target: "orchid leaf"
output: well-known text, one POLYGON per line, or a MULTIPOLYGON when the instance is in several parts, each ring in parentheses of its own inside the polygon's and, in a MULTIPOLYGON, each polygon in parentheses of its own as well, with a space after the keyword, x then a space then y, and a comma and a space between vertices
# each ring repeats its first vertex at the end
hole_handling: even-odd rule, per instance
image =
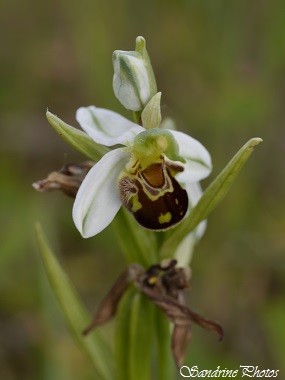
POLYGON ((112 356, 110 348, 105 341, 97 328, 93 333, 86 337, 82 335, 83 329, 87 327, 91 319, 78 297, 74 288, 66 274, 64 272, 51 249, 47 241, 39 222, 36 226, 36 233, 37 241, 42 259, 48 278, 58 302, 73 335, 79 345, 90 359, 96 372, 100 375, 100 379, 105 380, 112 380, 114 377, 112 371, 112 356))
POLYGON ((186 236, 202 221, 208 217, 208 216, 218 204, 222 201, 236 177, 244 165, 256 146, 262 142, 262 138, 252 138, 241 148, 222 171, 211 184, 207 188, 197 204, 191 211, 188 217, 187 216, 180 225, 168 234, 161 248, 161 254, 165 257, 171 256, 179 243, 186 236))
POLYGON ((84 155, 96 162, 100 160, 105 153, 110 152, 108 148, 99 144, 95 142, 84 132, 80 130, 69 125, 60 119, 55 115, 48 111, 47 110, 46 117, 50 124, 61 137, 72 147, 84 155))

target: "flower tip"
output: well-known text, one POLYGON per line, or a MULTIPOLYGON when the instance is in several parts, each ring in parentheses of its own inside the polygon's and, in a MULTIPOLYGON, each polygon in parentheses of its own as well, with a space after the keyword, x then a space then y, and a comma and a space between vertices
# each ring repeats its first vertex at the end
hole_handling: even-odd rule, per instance
POLYGON ((146 47, 146 41, 144 37, 140 36, 139 35, 136 39, 136 46, 135 50, 138 52, 143 53, 143 52, 146 47))
POLYGON ((113 62, 118 59, 119 59, 120 54, 120 50, 115 50, 112 55, 112 58, 113 62))
POLYGON ((87 239, 93 236, 91 235, 83 233, 85 232, 80 232, 80 233, 82 237, 82 238, 87 239))
POLYGON ((52 123, 58 120, 57 116, 52 113, 47 109, 46 116, 47 119, 52 126, 54 124, 52 123))
POLYGON ((49 116, 53 116, 53 114, 49 111, 48 107, 46 111, 46 116, 49 117, 49 116))
POLYGON ((263 143, 263 139, 259 137, 255 137, 257 138, 253 138, 249 140, 249 148, 253 148, 252 149, 256 146, 260 144, 262 141, 263 143))
POLYGON ((138 44, 139 43, 145 43, 146 41, 144 37, 142 36, 138 36, 136 39, 136 43, 138 44))

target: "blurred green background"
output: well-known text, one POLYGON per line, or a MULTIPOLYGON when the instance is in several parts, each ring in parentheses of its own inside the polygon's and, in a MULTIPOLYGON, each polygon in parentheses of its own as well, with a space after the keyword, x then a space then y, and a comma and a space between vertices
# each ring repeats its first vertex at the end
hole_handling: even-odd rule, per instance
POLYGON ((284 163, 285 75, 285 2, 281 0, 145 0, 140 2, 133 0, 94 0, 68 1, 2 0, 0 5, 1 73, 0 100, 0 195, 0 378, 4 380, 95 379, 89 363, 75 345, 66 328, 42 268, 34 237, 34 221, 40 220, 62 263, 92 314, 96 306, 124 265, 124 259, 117 246, 110 227, 94 239, 82 240, 71 219, 72 200, 58 193, 41 194, 34 191, 30 184, 66 163, 85 160, 65 144, 44 119, 46 108, 72 125, 76 126, 75 111, 80 106, 94 104, 131 116, 118 102, 112 92, 112 52, 116 49, 133 50, 136 36, 143 35, 146 39, 159 87, 162 92, 163 115, 173 117, 181 129, 201 141, 211 153, 214 166, 213 175, 202 183, 204 187, 215 177, 233 155, 249 138, 258 136, 264 139, 263 144, 257 148, 226 198, 209 218, 207 232, 197 248, 192 262, 193 276, 189 302, 192 309, 223 324, 226 335, 222 343, 216 341, 215 337, 195 326, 186 361, 187 366, 199 365, 202 370, 218 366, 236 369, 242 364, 284 370, 285 336, 285 268, 284 263, 285 241, 284 163))

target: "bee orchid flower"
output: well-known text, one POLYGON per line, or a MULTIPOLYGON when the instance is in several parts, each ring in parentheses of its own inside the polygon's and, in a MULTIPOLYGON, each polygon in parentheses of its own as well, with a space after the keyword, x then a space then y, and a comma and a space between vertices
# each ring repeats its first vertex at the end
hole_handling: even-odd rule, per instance
POLYGON ((96 235, 109 225, 122 205, 126 207, 133 215, 139 224, 145 228, 157 231, 166 230, 178 224, 197 202, 201 196, 202 192, 199 181, 209 175, 211 171, 211 158, 208 152, 201 143, 184 133, 160 128, 147 129, 110 110, 91 106, 78 108, 76 117, 81 127, 95 142, 108 147, 113 147, 119 145, 104 155, 92 168, 87 174, 80 187, 76 197, 73 209, 73 218, 76 226, 82 236, 86 238, 96 235))

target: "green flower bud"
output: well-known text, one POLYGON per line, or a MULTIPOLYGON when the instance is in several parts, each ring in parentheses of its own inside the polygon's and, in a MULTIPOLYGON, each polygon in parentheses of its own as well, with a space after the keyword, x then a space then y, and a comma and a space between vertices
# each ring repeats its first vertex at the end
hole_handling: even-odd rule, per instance
POLYGON ((151 64, 145 45, 145 41, 143 37, 137 37, 136 42, 136 51, 122 51, 118 50, 114 51, 113 56, 114 75, 113 80, 113 87, 115 95, 125 108, 134 111, 142 111, 152 97, 156 94, 157 90, 155 79, 151 64))

